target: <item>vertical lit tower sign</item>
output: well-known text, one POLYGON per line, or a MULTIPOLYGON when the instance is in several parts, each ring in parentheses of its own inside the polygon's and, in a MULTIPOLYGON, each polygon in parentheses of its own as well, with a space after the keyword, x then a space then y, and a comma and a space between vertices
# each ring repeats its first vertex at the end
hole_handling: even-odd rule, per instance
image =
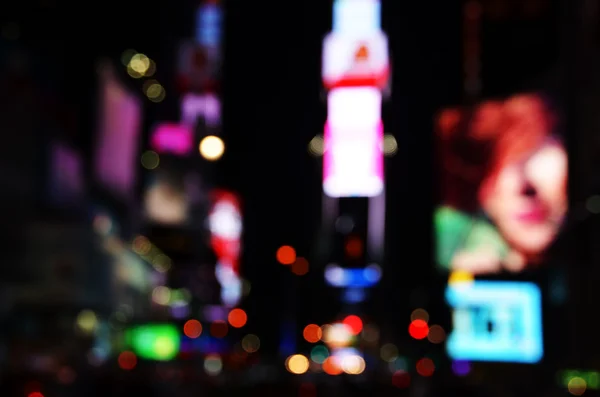
MULTIPOLYGON (((368 213, 355 215, 368 218, 367 247, 372 257, 380 257, 383 246, 383 236, 385 203, 384 199, 383 130, 381 107, 384 94, 389 85, 390 69, 387 38, 381 29, 381 5, 379 0, 335 0, 333 12, 333 30, 324 38, 323 51, 322 78, 324 86, 328 92, 327 98, 328 114, 324 132, 323 175, 323 189, 326 201, 338 203, 324 208, 324 219, 339 214, 339 201, 348 198, 365 198, 369 202, 368 213)), ((371 286, 379 280, 380 270, 377 264, 371 261, 361 269, 347 269, 339 265, 330 265, 325 275, 328 282, 333 286, 363 288, 371 286)))

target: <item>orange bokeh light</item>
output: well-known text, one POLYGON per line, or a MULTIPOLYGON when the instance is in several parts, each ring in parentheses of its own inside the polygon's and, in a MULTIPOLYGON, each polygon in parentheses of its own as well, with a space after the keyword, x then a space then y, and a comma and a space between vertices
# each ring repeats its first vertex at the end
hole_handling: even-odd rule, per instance
POLYGON ((330 356, 329 358, 325 359, 325 360, 322 365, 322 368, 325 373, 329 375, 340 375, 343 371, 335 362, 330 356))
POLYGON ((322 336, 322 332, 321 327, 315 324, 309 324, 304 328, 303 335, 304 339, 310 343, 316 343, 320 340, 322 336))
POLYGON ((309 265, 308 261, 304 258, 302 257, 298 257, 294 263, 292 264, 291 271, 295 274, 301 276, 307 274, 309 269, 309 265))
POLYGON ((282 246, 277 250, 276 257, 278 262, 284 265, 289 265, 293 264, 296 260, 296 252, 294 248, 290 246, 282 246))
POLYGON ((197 338, 201 335, 202 331, 202 327, 201 323, 197 320, 193 319, 190 319, 185 323, 183 328, 184 334, 188 337, 193 339, 197 338))
POLYGON ((428 324, 424 320, 416 319, 410 323, 409 329, 409 333, 411 337, 418 340, 423 339, 427 337, 429 333, 429 329, 428 324))
POLYGON ((120 368, 124 370, 131 370, 135 368, 137 364, 137 359, 136 355, 132 352, 128 351, 123 351, 118 357, 118 363, 120 368))
POLYGON ((232 310, 231 310, 228 316, 228 321, 231 326, 235 328, 242 328, 247 322, 247 315, 245 311, 241 309, 237 308, 232 310))
POLYGON ((343 321, 344 324, 348 326, 351 330, 353 335, 357 335, 362 331, 363 327, 363 323, 361 319, 358 316, 354 315, 348 315, 343 321))

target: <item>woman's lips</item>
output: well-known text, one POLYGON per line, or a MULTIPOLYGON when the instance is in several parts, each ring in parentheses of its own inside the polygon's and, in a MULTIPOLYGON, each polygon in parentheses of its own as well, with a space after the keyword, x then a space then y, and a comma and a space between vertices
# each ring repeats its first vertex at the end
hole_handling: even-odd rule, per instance
POLYGON ((530 223, 541 223, 547 220, 548 212, 542 207, 535 207, 519 213, 516 218, 521 222, 530 223))

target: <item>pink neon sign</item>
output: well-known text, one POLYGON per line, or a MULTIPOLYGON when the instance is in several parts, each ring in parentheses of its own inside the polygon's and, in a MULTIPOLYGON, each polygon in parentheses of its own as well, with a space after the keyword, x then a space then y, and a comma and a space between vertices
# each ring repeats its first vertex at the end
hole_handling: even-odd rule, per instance
POLYGON ((185 155, 190 154, 193 149, 193 131, 191 126, 173 123, 162 123, 157 126, 152 135, 151 141, 151 145, 153 149, 160 153, 170 153, 178 155, 185 155))

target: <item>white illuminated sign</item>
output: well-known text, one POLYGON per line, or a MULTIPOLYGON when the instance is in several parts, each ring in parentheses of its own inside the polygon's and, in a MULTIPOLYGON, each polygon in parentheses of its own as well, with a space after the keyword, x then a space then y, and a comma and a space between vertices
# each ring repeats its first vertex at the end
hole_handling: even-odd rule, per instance
POLYGON ((347 36, 333 32, 325 38, 323 50, 322 79, 326 87, 331 88, 343 86, 374 86, 382 88, 386 85, 389 73, 388 43, 385 35, 380 32, 375 32, 363 37, 347 36))

